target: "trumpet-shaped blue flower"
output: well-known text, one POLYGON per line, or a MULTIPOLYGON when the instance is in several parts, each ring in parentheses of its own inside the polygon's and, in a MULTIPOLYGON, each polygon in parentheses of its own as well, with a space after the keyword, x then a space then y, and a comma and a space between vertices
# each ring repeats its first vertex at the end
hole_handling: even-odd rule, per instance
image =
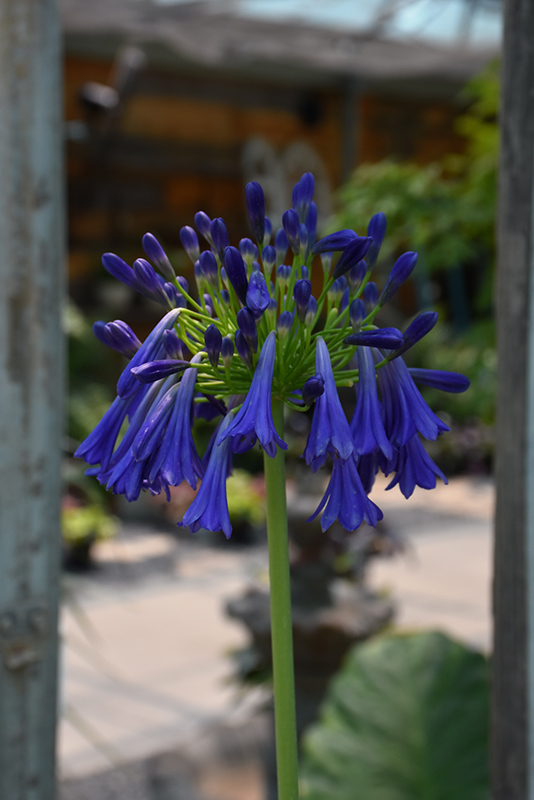
POLYGON ((358 347, 357 358, 359 377, 357 388, 357 400, 355 410, 350 425, 356 452, 361 455, 369 454, 380 449, 386 458, 390 459, 392 455, 392 445, 387 437, 381 415, 381 409, 378 396, 373 356, 371 350, 365 347, 358 347))
POLYGON ((398 485, 403 495, 407 498, 411 496, 417 486, 429 490, 435 488, 437 477, 441 478, 446 485, 448 483, 447 478, 427 453, 417 434, 405 444, 400 446, 393 459, 382 467, 386 475, 393 471, 396 475, 386 489, 390 489, 398 485))
POLYGON ((316 401, 312 423, 304 454, 306 462, 315 473, 324 463, 328 454, 337 455, 339 459, 346 460, 351 456, 354 450, 349 424, 345 415, 338 395, 328 349, 323 338, 319 336, 317 340, 316 353, 316 372, 321 375, 324 381, 324 392, 316 401))
POLYGON ((249 391, 242 406, 229 426, 221 434, 219 442, 229 437, 239 440, 245 437, 253 437, 258 439, 261 445, 268 455, 272 457, 276 455, 277 446, 283 449, 287 449, 287 445, 278 434, 273 422, 271 404, 271 392, 276 350, 276 334, 272 331, 265 341, 259 358, 249 391))
POLYGON ((331 478, 323 499, 309 521, 313 520, 322 510, 321 524, 322 530, 326 531, 336 520, 348 531, 352 531, 358 528, 364 520, 372 527, 376 527, 377 522, 383 518, 383 512, 367 496, 362 484, 358 471, 356 458, 352 456, 345 460, 334 457, 331 478))
POLYGON ((402 358, 399 357, 389 362, 378 371, 378 378, 381 390, 384 421, 384 426, 390 441, 396 445, 406 445, 418 432, 429 440, 435 440, 439 434, 449 430, 448 426, 434 414, 425 401, 416 386, 402 358))
POLYGON ((226 481, 231 471, 231 463, 232 455, 231 440, 224 435, 228 427, 232 422, 232 413, 223 420, 217 432, 216 443, 212 448, 203 481, 195 498, 184 515, 181 526, 188 527, 193 533, 203 528, 212 531, 222 530, 228 539, 232 530, 229 514, 226 490, 226 481))

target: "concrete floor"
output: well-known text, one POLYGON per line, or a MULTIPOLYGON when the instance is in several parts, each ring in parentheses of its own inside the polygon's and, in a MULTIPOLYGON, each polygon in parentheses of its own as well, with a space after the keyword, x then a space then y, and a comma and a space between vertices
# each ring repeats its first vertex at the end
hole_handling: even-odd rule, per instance
MULTIPOLYGON (((205 731, 222 722, 239 724, 251 718, 264 697, 261 692, 243 696, 231 681, 232 665, 227 653, 247 642, 244 630, 224 614, 224 600, 241 592, 250 582, 266 580, 267 558, 263 546, 240 550, 232 546, 208 547, 186 539, 175 540, 172 534, 128 526, 117 539, 100 545, 96 554, 98 569, 87 575, 66 577, 63 615, 62 710, 59 738, 59 773, 62 778, 78 778, 109 769, 110 764, 130 762, 184 746, 201 746, 205 731)), ((386 524, 405 540, 405 553, 397 558, 375 560, 368 570, 369 586, 392 593, 399 603, 397 625, 404 628, 438 628, 487 651, 490 647, 490 579, 493 490, 490 481, 462 478, 428 493, 420 490, 407 502, 396 492, 384 493, 382 485, 373 497, 384 510, 386 524)))

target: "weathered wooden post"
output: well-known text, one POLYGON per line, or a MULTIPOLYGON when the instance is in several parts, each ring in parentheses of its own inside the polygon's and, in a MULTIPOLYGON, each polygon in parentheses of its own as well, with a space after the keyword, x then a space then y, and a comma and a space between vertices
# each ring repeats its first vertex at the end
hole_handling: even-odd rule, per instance
POLYGON ((497 462, 496 467, 497 493, 494 591, 494 611, 495 629, 493 667, 492 749, 493 800, 533 800, 534 795, 534 218, 534 4, 531 0, 510 0, 506 3, 503 71, 502 132, 498 242, 497 312, 498 326, 497 462))
POLYGON ((0 0, 0 501, 0 799, 5 800, 52 800, 55 795, 54 776, 57 664, 57 621, 60 539, 59 513, 62 418, 63 366, 60 315, 63 291, 62 148, 59 27, 55 0, 0 0))

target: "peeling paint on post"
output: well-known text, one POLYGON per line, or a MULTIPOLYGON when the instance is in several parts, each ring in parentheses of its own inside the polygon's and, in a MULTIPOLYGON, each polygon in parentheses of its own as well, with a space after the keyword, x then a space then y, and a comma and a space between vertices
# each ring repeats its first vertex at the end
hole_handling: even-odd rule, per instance
POLYGON ((0 0, 0 507, 0 799, 5 800, 54 800, 54 777, 57 665, 57 615, 59 587, 60 529, 59 519, 63 376, 63 347, 59 320, 63 294, 62 138, 60 37, 56 0, 0 0))

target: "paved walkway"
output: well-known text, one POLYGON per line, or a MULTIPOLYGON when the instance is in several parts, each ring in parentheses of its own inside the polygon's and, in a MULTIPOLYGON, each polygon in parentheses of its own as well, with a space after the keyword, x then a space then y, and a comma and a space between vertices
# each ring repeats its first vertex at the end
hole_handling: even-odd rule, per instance
MULTIPOLYGON (((231 546, 208 547, 164 533, 129 527, 117 540, 100 545, 97 555, 99 569, 89 575, 66 578, 63 620, 62 718, 59 742, 59 770, 61 777, 77 777, 108 769, 111 762, 131 761, 201 740, 204 730, 218 721, 248 719, 262 696, 253 694, 244 699, 230 681, 233 668, 227 652, 246 643, 244 630, 224 615, 224 600, 241 592, 250 581, 265 580, 267 564, 265 548, 238 549, 231 546)), ((375 560, 369 571, 369 585, 392 593, 399 603, 398 625, 405 627, 437 627, 487 650, 490 645, 489 596, 493 491, 490 481, 459 479, 430 493, 421 491, 407 502, 398 493, 380 491, 376 498, 383 509, 387 525, 406 539, 406 552, 398 558, 375 560)))

